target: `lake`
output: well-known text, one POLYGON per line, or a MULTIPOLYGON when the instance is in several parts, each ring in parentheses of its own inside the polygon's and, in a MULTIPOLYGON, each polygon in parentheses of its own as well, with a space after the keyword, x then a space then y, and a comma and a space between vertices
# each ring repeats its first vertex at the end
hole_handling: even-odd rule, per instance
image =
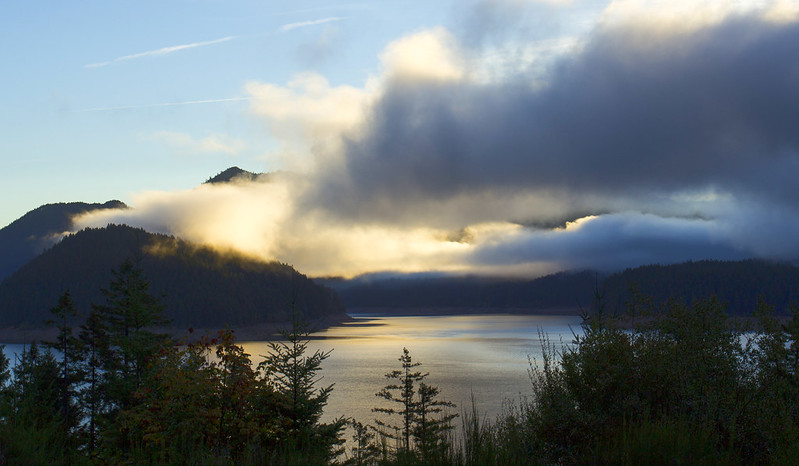
MULTIPOLYGON (((412 316, 354 315, 355 321, 319 332, 309 346, 310 350, 334 350, 322 366, 320 385, 335 384, 324 418, 328 420, 338 416, 350 416, 363 423, 374 423, 371 408, 388 403, 374 395, 388 382, 384 374, 401 367, 399 360, 403 347, 407 347, 414 361, 423 363, 417 370, 430 373, 425 382, 440 388, 440 398, 457 403, 456 413, 470 408, 473 394, 480 412, 492 419, 501 412, 504 400, 515 400, 530 393, 529 359, 540 360, 541 351, 540 330, 560 347, 560 343, 569 344, 573 339, 572 329, 579 333, 581 320, 578 316, 495 315, 412 316)), ((267 350, 266 342, 242 342, 243 346, 256 362, 267 350)))
MULTIPOLYGON (((340 416, 353 417, 363 423, 373 423, 375 416, 370 410, 376 406, 387 406, 385 401, 376 397, 375 393, 388 383, 385 374, 400 367, 399 358, 404 347, 408 348, 414 360, 422 363, 418 370, 430 373, 425 382, 440 388, 440 398, 458 404, 457 412, 470 408, 473 395, 480 413, 492 419, 501 412, 506 400, 516 401, 530 393, 529 358, 540 361, 541 351, 540 331, 559 347, 573 340, 572 330, 580 332, 580 316, 501 315, 398 316, 354 314, 354 321, 316 333, 309 346, 310 352, 333 350, 330 356, 323 364, 319 386, 335 384, 323 419, 328 420, 340 416)), ((266 341, 239 342, 257 365, 268 350, 266 341)), ((5 352, 13 364, 13 353, 22 351, 23 345, 6 345, 5 352)))

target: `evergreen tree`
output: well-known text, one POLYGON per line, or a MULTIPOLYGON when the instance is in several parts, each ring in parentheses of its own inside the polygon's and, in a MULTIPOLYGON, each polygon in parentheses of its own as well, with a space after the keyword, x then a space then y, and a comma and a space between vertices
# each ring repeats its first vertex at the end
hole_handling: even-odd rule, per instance
POLYGON ((386 378, 390 380, 394 379, 397 383, 392 383, 386 386, 375 395, 379 397, 399 405, 399 408, 389 407, 374 407, 372 412, 378 412, 390 415, 399 415, 401 422, 398 426, 378 419, 374 420, 378 426, 378 432, 383 436, 397 440, 401 442, 401 451, 410 452, 412 447, 411 440, 415 417, 416 406, 414 398, 416 383, 422 381, 428 374, 412 370, 422 364, 418 362, 414 362, 407 348, 403 348, 403 353, 399 359, 402 368, 385 374, 386 378))
POLYGON ((78 337, 81 343, 80 350, 80 370, 83 376, 83 384, 78 393, 79 404, 86 419, 86 437, 88 452, 94 452, 97 446, 98 432, 98 425, 105 410, 104 395, 106 387, 107 375, 103 369, 105 361, 109 360, 109 338, 106 327, 101 314, 95 310, 90 313, 85 322, 81 325, 78 337))
POLYGON ((455 408, 455 404, 450 402, 436 399, 440 391, 438 387, 428 385, 424 382, 420 382, 417 394, 415 425, 412 431, 420 455, 423 461, 429 462, 435 459, 443 459, 447 453, 448 441, 447 435, 452 428, 451 421, 458 415, 453 412, 445 412, 445 408, 455 408))
POLYGON ((58 389, 59 363, 50 351, 42 351, 34 341, 28 349, 24 350, 13 370, 12 388, 14 396, 13 405, 17 420, 27 420, 37 427, 41 427, 54 421, 60 421, 61 414, 58 389))
POLYGON ((331 351, 324 352, 317 350, 311 356, 306 355, 310 332, 308 324, 299 320, 295 313, 292 318, 290 331, 280 331, 283 341, 269 343, 270 351, 259 365, 259 370, 263 370, 267 379, 272 383, 276 392, 285 398, 285 404, 281 407, 279 415, 286 420, 286 428, 289 438, 289 443, 286 447, 313 454, 320 454, 324 460, 330 461, 339 453, 337 446, 342 444, 341 433, 346 423, 346 419, 340 418, 329 424, 318 423, 334 385, 317 388, 318 379, 317 374, 321 369, 321 363, 330 356, 331 351))
POLYGON ((10 406, 9 399, 10 393, 7 386, 10 380, 11 373, 10 368, 10 362, 4 353, 5 345, 0 345, 0 429, 5 425, 8 418, 10 406))
POLYGON ((61 417, 63 424, 63 435, 68 436, 73 435, 79 426, 82 415, 76 401, 76 387, 83 382, 82 372, 79 363, 82 343, 73 333, 72 323, 78 314, 69 291, 65 291, 60 298, 57 305, 51 309, 52 319, 45 322, 50 325, 54 325, 58 331, 56 341, 43 343, 47 347, 56 350, 61 354, 61 359, 57 387, 61 417))
POLYGON ((0 345, 0 390, 4 389, 5 385, 8 381, 10 376, 10 363, 4 352, 5 348, 5 345, 0 345))
POLYGON ((407 348, 403 348, 403 352, 400 357, 401 369, 387 373, 384 377, 394 381, 379 391, 376 396, 395 404, 390 407, 375 407, 372 411, 400 417, 400 422, 396 423, 375 419, 377 426, 376 431, 382 436, 396 440, 399 445, 397 453, 398 458, 406 458, 410 460, 418 454, 420 460, 426 462, 431 461, 433 456, 438 456, 445 452, 447 445, 446 433, 452 429, 451 422, 457 414, 450 413, 442 414, 445 408, 455 408, 454 403, 438 400, 439 388, 425 384, 424 380, 429 374, 414 369, 422 364, 413 360, 407 348))
POLYGON ((167 335, 154 333, 151 327, 167 323, 162 316, 162 308, 159 299, 149 293, 149 284, 140 267, 128 258, 117 269, 112 271, 113 277, 107 289, 101 290, 107 301, 101 306, 95 305, 94 310, 101 316, 102 326, 95 329, 107 335, 107 349, 99 353, 102 360, 102 383, 100 387, 102 414, 99 418, 101 425, 98 448, 100 456, 115 462, 120 452, 131 451, 137 447, 133 443, 137 436, 124 413, 134 408, 137 402, 136 392, 145 386, 149 373, 149 364, 168 343, 167 335))
POLYGON ((8 464, 67 464, 73 447, 70 441, 63 433, 58 385, 59 371, 59 363, 50 351, 42 351, 35 343, 22 353, 13 369, 13 377, 8 392, 7 416, 0 432, 0 451, 8 464))
POLYGON ((102 315, 108 334, 110 350, 105 360, 105 369, 108 379, 107 396, 112 408, 127 409, 132 405, 134 392, 141 386, 145 373, 147 362, 157 354, 160 348, 166 344, 168 336, 151 331, 151 327, 168 323, 162 316, 162 307, 158 299, 149 293, 149 284, 140 267, 131 260, 127 258, 118 269, 113 271, 113 276, 108 289, 102 289, 106 299, 105 306, 96 306, 96 310, 102 315))

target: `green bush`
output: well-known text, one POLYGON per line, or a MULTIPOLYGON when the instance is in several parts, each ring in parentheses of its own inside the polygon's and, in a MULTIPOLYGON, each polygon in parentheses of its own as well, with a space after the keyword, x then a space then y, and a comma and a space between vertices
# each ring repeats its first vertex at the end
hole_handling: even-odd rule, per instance
POLYGON ((757 325, 748 329, 729 319, 717 299, 695 301, 690 307, 675 302, 653 312, 642 301, 631 304, 636 313, 633 321, 625 316, 610 318, 601 305, 584 317, 583 330, 571 346, 556 348, 543 336, 542 363, 531 366, 532 396, 491 422, 479 419, 476 409, 464 416, 464 431, 459 464, 792 464, 799 449, 799 312, 789 322, 778 322, 762 304, 757 325))

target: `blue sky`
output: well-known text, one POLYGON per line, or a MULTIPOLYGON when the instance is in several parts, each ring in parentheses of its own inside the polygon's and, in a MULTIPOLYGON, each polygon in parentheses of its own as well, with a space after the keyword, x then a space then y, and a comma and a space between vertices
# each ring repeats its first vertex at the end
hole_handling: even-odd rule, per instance
POLYGON ((100 201, 112 198, 128 199, 130 193, 151 189, 189 188, 233 164, 261 172, 274 168, 263 158, 276 144, 262 126, 248 115, 248 100, 244 85, 251 81, 286 83, 298 72, 313 70, 324 74, 331 82, 360 84, 376 70, 378 53, 389 41, 416 29, 440 24, 450 12, 450 4, 418 1, 343 2, 251 1, 178 1, 126 2, 91 1, 66 3, 57 1, 3 2, 0 8, 0 59, 3 64, 1 93, 0 148, 3 160, 0 222, 4 225, 42 203, 62 201, 100 201), (221 144, 239 142, 235 151, 179 148, 158 137, 159 133, 176 133, 198 140, 217 137, 221 144), (170 103, 216 101, 220 102, 162 106, 170 103))
POLYGON ((484 273, 532 275, 579 267, 617 268, 653 262, 754 257, 799 259, 799 198, 794 175, 799 172, 799 89, 797 2, 789 1, 502 0, 349 2, 345 1, 187 1, 3 2, 0 6, 0 190, 0 224, 5 225, 32 209, 49 202, 122 200, 134 208, 77 219, 76 228, 124 222, 269 259, 279 259, 313 275, 350 275, 376 271, 484 273), (218 188, 197 185, 233 164, 254 172, 279 172, 271 180, 218 188))

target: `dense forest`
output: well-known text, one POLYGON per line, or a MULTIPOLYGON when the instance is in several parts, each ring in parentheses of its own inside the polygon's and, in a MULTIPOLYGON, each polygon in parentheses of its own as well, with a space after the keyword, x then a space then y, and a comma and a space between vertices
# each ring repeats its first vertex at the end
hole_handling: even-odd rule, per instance
POLYGON ((109 281, 112 270, 128 258, 133 258, 152 284, 153 293, 163 296, 165 315, 174 325, 184 327, 221 327, 288 321, 290 308, 309 320, 346 318, 345 310, 332 290, 318 285, 288 265, 275 262, 265 263, 232 253, 222 253, 164 235, 158 235, 126 226, 110 225, 105 228, 84 230, 69 236, 31 261, 0 284, 0 326, 40 326, 52 304, 65 290, 69 290, 76 306, 83 312, 102 299, 101 286, 109 281))
POLYGON ((624 309, 625 303, 633 298, 633 291, 647 296, 656 302, 663 303, 673 300, 688 304, 695 300, 716 296, 726 306, 727 312, 733 315, 751 315, 761 299, 769 303, 779 315, 788 315, 792 305, 799 304, 799 267, 790 264, 757 260, 731 261, 716 261, 707 260, 670 265, 648 265, 609 275, 602 283, 608 305, 615 309, 624 309))
POLYGON ((401 277, 374 279, 367 277, 345 280, 328 279, 323 282, 337 290, 347 309, 368 308, 385 308, 390 312, 392 308, 416 309, 433 308, 444 308, 469 309, 481 311, 517 309, 522 310, 547 310, 563 308, 575 309, 582 303, 587 304, 591 298, 596 275, 592 272, 565 272, 525 281, 473 276, 462 277, 408 278, 401 277))
POLYGON ((318 422, 331 388, 314 388, 316 371, 329 353, 305 354, 307 328, 292 314, 292 329, 284 333, 287 342, 272 344, 270 354, 255 368, 248 354, 234 344, 232 330, 220 331, 216 337, 204 336, 187 344, 151 330, 165 321, 159 296, 153 295, 143 270, 128 259, 113 271, 102 301, 86 316, 80 316, 69 292, 64 292, 51 309, 48 324, 57 329, 57 338, 40 346, 34 343, 26 349, 9 372, 9 362, 0 352, 0 464, 195 464, 255 458, 277 464, 293 456, 318 465, 334 458, 344 420, 325 425, 318 422), (59 351, 57 359, 50 350, 59 351))
POLYGON ((730 313, 737 315, 750 315, 761 297, 772 304, 779 315, 788 315, 791 304, 799 302, 799 266, 756 260, 740 261, 700 261, 669 265, 648 265, 607 275, 591 271, 563 272, 529 280, 514 280, 482 277, 392 278, 363 277, 350 280, 329 279, 324 282, 338 291, 342 301, 348 309, 379 308, 388 311, 406 309, 460 309, 475 312, 511 311, 524 312, 550 312, 554 310, 577 310, 588 306, 597 287, 604 295, 607 306, 614 312, 623 312, 626 302, 633 298, 635 292, 649 296, 653 301, 663 304, 673 300, 686 304, 696 300, 714 296, 727 305, 730 313))
POLYGON ((781 324, 763 301, 754 312, 759 323, 741 328, 729 320, 720 301, 713 299, 657 306, 644 297, 627 305, 627 315, 650 317, 621 325, 598 293, 583 317, 582 331, 568 347, 557 347, 542 336, 542 364, 530 366, 530 389, 518 400, 507 400, 506 410, 495 419, 486 419, 475 405, 458 410, 426 378, 407 348, 403 349, 397 369, 385 374, 387 385, 376 388, 373 413, 388 416, 374 421, 338 418, 329 423, 319 422, 333 387, 317 386, 322 363, 331 352, 307 353, 308 327, 297 318, 260 361, 253 361, 228 330, 184 345, 147 329, 162 320, 158 298, 151 294, 142 270, 128 260, 113 272, 103 303, 81 320, 68 292, 61 295, 50 311, 50 324, 58 330, 55 340, 27 348, 12 368, 0 352, 0 462, 12 464, 248 464, 277 465, 332 464, 369 465, 726 464, 793 464, 799 452, 799 313, 794 309, 791 320, 781 324), (452 428, 460 416, 460 436, 452 428))
POLYGON ((111 201, 101 204, 89 204, 80 202, 48 204, 33 210, 0 230, 0 280, 12 274, 23 265, 54 244, 64 232, 71 231, 73 227, 72 218, 76 215, 94 210, 118 208, 125 208, 125 204, 119 201, 111 201))

